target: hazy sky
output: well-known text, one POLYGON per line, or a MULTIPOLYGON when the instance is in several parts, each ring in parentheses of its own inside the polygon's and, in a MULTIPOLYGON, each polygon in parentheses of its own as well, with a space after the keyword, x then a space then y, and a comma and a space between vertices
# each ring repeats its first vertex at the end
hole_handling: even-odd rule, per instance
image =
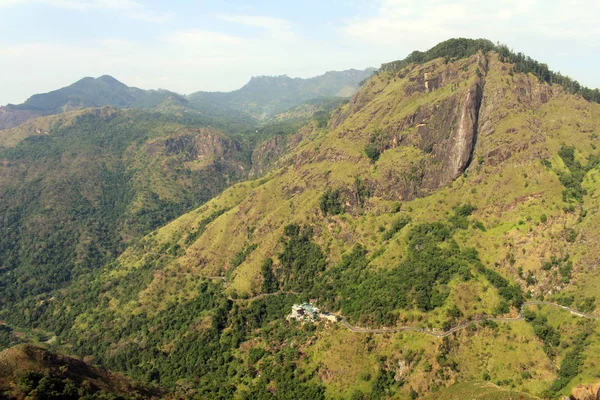
POLYGON ((185 94, 200 90, 230 90, 239 88, 255 75, 315 76, 329 70, 367 67, 402 58, 415 49, 424 50, 450 37, 486 38, 504 43, 591 87, 600 87, 600 0, 498 0, 491 2, 479 0, 330 0, 277 1, 198 0, 0 0, 0 104, 20 103, 32 94, 65 86, 85 76, 111 75, 127 84, 144 88, 165 88, 185 94))

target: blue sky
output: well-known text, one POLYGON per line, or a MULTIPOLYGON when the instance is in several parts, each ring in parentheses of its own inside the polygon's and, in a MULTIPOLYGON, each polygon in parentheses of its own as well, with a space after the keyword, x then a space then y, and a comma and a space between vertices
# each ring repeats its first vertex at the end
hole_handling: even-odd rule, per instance
POLYGON ((233 1, 83 0, 0 0, 0 104, 20 103, 32 94, 65 86, 85 76, 111 75, 127 84, 144 88, 165 88, 185 94, 200 90, 232 90, 240 87, 254 75, 281 75, 311 77, 332 70, 378 66, 383 62, 403 58, 414 49, 424 50, 450 37, 482 37, 502 42, 537 59, 591 87, 600 87, 600 0, 498 0, 491 2, 476 0, 375 0, 233 1))

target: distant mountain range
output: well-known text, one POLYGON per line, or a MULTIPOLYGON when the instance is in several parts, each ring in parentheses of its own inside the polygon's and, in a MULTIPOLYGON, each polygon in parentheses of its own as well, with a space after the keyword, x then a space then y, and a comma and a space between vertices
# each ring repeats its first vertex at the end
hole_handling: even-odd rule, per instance
POLYGON ((22 104, 0 107, 0 130, 15 127, 33 118, 61 113, 67 111, 92 107, 111 106, 121 108, 152 109, 162 111, 176 111, 189 110, 209 115, 240 114, 248 118, 261 119, 297 106, 308 100, 321 97, 350 97, 358 88, 360 82, 371 75, 374 69, 361 70, 331 71, 317 77, 306 79, 283 76, 272 77, 266 76, 254 77, 241 89, 230 92, 198 92, 185 96, 166 90, 145 90, 129 86, 106 74, 97 78, 86 77, 66 87, 46 93, 33 95, 22 104))
POLYGON ((244 112, 254 117, 263 118, 282 112, 299 105, 308 100, 321 97, 351 97, 358 89, 361 81, 371 76, 375 69, 370 68, 362 70, 331 71, 319 76, 307 79, 297 78, 291 78, 285 75, 275 77, 269 76, 253 77, 245 86, 238 90, 230 92, 198 92, 191 94, 187 97, 191 105, 198 109, 204 109, 208 107, 228 108, 244 112))
POLYGON ((109 77, 88 78, 68 87, 1 109, 13 121, 56 112, 0 132, 0 399, 152 398, 251 399, 412 399, 427 400, 598 399, 600 339, 600 90, 586 88, 531 58, 485 39, 457 38, 381 66, 378 70, 331 72, 315 78, 257 77, 231 93, 196 93, 188 96, 131 88, 109 77), (287 319, 293 305, 307 302, 340 318, 336 321, 287 319))
POLYGON ((111 76, 106 75, 96 78, 86 77, 66 87, 46 93, 33 95, 21 105, 8 105, 0 108, 0 129, 5 129, 17 126, 26 121, 36 117, 56 114, 72 110, 93 107, 112 106, 122 108, 134 108, 149 109, 156 108, 170 101, 183 105, 187 103, 186 97, 164 90, 144 90, 126 85, 111 76))

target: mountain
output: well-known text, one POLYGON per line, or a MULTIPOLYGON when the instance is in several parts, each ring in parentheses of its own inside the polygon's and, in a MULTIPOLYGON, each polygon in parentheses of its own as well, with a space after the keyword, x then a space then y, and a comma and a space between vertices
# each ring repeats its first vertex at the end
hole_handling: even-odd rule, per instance
POLYGON ((269 76, 254 77, 244 86, 238 90, 230 92, 198 92, 191 94, 187 97, 191 106, 200 109, 211 107, 222 109, 232 109, 239 110, 258 118, 265 118, 285 111, 300 105, 305 101, 322 97, 349 97, 356 92, 361 82, 369 77, 375 70, 370 68, 363 70, 330 71, 317 77, 305 79, 299 78, 291 78, 285 75, 273 77, 269 76))
POLYGON ((120 108, 130 108, 180 113, 187 112, 195 113, 221 121, 225 120, 242 125, 255 124, 254 118, 264 118, 300 105, 308 100, 324 97, 350 97, 356 90, 360 82, 369 76, 375 69, 360 71, 354 69, 340 72, 331 71, 317 77, 308 79, 290 78, 286 76, 272 77, 265 76, 252 78, 249 83, 239 90, 227 93, 215 92, 197 92, 186 97, 167 90, 144 90, 128 86, 107 74, 97 78, 86 77, 66 87, 46 93, 33 95, 24 104, 0 106, 0 131, 18 126, 34 118, 61 113, 67 111, 95 107, 110 106, 120 108))
POLYGON ((0 284, 3 293, 0 308, 60 288, 79 275, 101 267, 118 256, 127 245, 182 214, 199 206, 235 182, 260 176, 271 168, 288 145, 292 146, 297 123, 269 125, 235 136, 207 126, 203 119, 193 116, 185 118, 167 114, 104 107, 72 111, 30 121, 16 128, 5 130, 0 135, 0 284))
POLYGON ((86 77, 66 87, 46 93, 33 95, 24 103, 19 105, 8 105, 0 108, 0 130, 17 126, 26 121, 36 117, 55 114, 71 110, 93 107, 111 106, 122 108, 141 108, 146 109, 155 108, 169 102, 174 102, 183 106, 188 102, 185 98, 175 93, 163 90, 144 90, 128 86, 108 75, 97 78, 86 77))
MULTIPOLYGON (((597 355, 600 344, 598 269, 600 265, 600 200, 597 182, 600 177, 600 106, 595 92, 549 70, 547 66, 485 40, 453 39, 394 63, 384 64, 349 100, 328 117, 313 118, 287 137, 285 148, 277 147, 276 136, 252 146, 276 159, 259 178, 233 184, 202 205, 159 227, 162 220, 153 216, 149 235, 124 243, 123 251, 93 268, 80 268, 66 283, 45 288, 35 279, 63 279, 59 262, 51 271, 34 268, 51 255, 57 243, 74 242, 85 250, 87 235, 49 240, 58 223, 38 224, 53 214, 46 206, 48 194, 21 195, 23 189, 10 188, 4 195, 16 207, 3 215, 4 221, 16 221, 30 205, 20 198, 36 199, 35 215, 4 234, 10 237, 29 229, 31 241, 21 246, 25 255, 36 254, 28 269, 10 258, 2 260, 2 293, 9 293, 0 311, 0 318, 12 326, 40 329, 57 335, 55 346, 95 360, 100 365, 146 383, 159 385, 178 398, 410 399, 421 398, 556 398, 597 388, 597 355), (311 301, 300 310, 292 305, 311 301)), ((103 140, 105 127, 82 137, 95 138, 89 150, 118 145, 122 169, 134 174, 117 182, 151 179, 176 180, 182 172, 172 174, 162 146, 155 152, 152 140, 103 140), (160 168, 132 168, 127 160, 152 163, 155 159, 160 168)), ((93 206, 110 194, 103 211, 137 206, 137 202, 120 202, 118 195, 129 190, 97 191, 99 183, 84 191, 93 206)), ((23 158, 54 149, 47 145, 30 151, 31 137, 4 151, 3 164, 14 164, 15 150, 23 158)), ((74 157, 66 152, 38 166, 41 170, 74 157)), ((56 188, 55 198, 70 186, 50 180, 38 187, 56 188)), ((125 213, 120 226, 135 226, 136 219, 125 213)), ((120 122, 115 118, 115 133, 130 132, 120 122)), ((9 254, 14 245, 7 240, 0 254, 9 254)), ((94 228, 98 213, 81 225, 94 228)), ((63 260, 81 260, 74 251, 63 260)), ((157 133, 149 138, 161 142, 166 139, 157 133)), ((105 170, 95 163, 91 171, 105 170)))
POLYGON ((133 383, 125 377, 97 368, 76 359, 51 353, 43 348, 23 344, 4 351, 0 353, 0 397, 8 399, 55 399, 110 398, 131 399, 140 398, 159 398, 161 394, 133 383))

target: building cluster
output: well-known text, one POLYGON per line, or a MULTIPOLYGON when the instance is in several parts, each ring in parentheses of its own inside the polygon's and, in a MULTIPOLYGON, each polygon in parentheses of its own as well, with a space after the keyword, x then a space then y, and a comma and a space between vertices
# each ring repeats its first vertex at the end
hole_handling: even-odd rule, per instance
POLYGON ((318 308, 313 305, 309 303, 305 303, 301 304, 293 304, 291 314, 287 316, 287 320, 294 319, 303 322, 314 322, 320 319, 324 319, 333 322, 338 322, 337 316, 326 312, 321 312, 318 308))

